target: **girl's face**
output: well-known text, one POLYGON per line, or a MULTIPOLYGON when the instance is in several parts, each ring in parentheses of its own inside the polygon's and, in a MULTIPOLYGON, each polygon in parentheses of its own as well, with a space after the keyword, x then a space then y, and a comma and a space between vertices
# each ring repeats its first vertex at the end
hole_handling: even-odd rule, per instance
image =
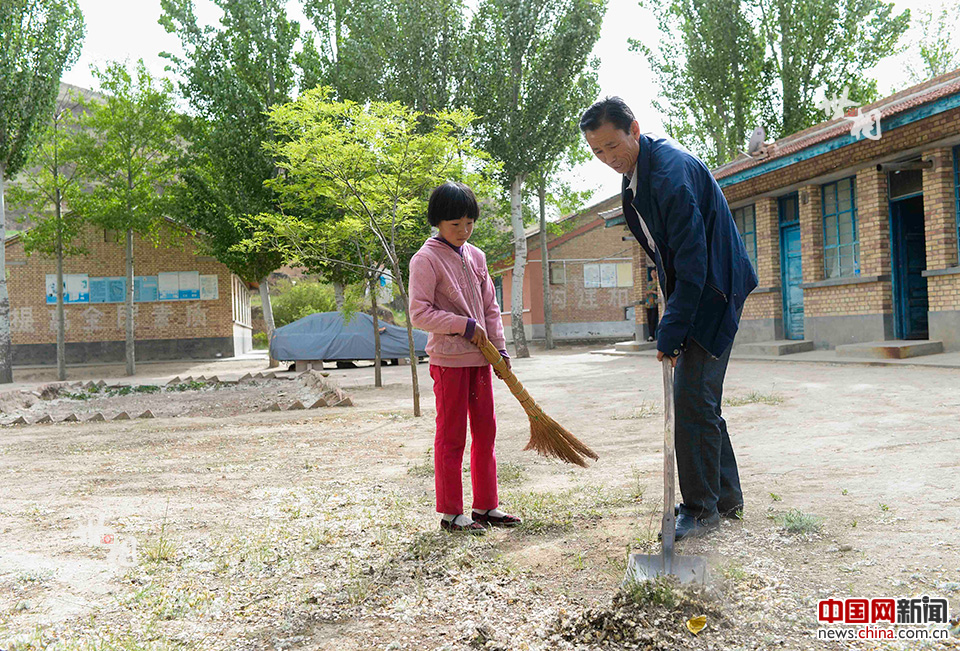
POLYGON ((458 247, 463 245, 471 236, 474 226, 474 220, 466 216, 455 220, 444 220, 439 223, 438 227, 439 235, 445 240, 451 244, 458 247))

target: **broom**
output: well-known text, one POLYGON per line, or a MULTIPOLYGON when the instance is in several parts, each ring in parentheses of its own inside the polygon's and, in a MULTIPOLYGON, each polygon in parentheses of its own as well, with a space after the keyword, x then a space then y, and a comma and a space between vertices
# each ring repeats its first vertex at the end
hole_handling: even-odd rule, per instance
POLYGON ((492 343, 486 341, 480 348, 485 358, 496 370, 518 400, 530 419, 531 437, 524 450, 534 450, 544 456, 557 458, 565 462, 587 467, 585 456, 597 461, 598 456, 587 446, 545 413, 529 394, 506 364, 502 357, 492 343))

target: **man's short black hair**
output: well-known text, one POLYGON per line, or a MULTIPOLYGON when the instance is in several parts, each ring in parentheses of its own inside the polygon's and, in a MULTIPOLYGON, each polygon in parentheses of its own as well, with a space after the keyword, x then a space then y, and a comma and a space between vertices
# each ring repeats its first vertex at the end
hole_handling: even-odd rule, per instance
POLYGON ((631 125, 635 118, 634 114, 624 100, 617 96, 612 96, 596 102, 583 113, 579 125, 582 132, 592 131, 609 122, 615 127, 629 134, 631 125))
POLYGON ((470 187, 465 184, 457 182, 446 182, 433 190, 429 199, 427 216, 431 226, 438 226, 441 221, 448 221, 457 220, 466 217, 477 221, 479 214, 479 207, 475 196, 470 187))

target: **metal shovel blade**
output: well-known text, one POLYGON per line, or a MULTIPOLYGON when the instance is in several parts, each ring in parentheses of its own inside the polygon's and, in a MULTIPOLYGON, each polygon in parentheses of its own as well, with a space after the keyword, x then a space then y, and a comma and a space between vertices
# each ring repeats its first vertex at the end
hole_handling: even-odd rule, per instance
POLYGON ((682 583, 696 583, 701 585, 706 583, 707 567, 705 559, 701 557, 673 555, 673 559, 667 559, 664 555, 630 554, 626 574, 626 580, 639 582, 654 579, 661 576, 677 576, 682 583))

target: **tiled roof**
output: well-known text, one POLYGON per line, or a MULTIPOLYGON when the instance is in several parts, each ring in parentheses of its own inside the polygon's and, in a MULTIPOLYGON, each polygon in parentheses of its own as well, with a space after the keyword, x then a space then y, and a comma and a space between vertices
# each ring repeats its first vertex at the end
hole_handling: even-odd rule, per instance
MULTIPOLYGON (((846 119, 841 117, 824 122, 783 138, 770 145, 766 145, 766 155, 752 156, 742 155, 732 161, 712 170, 715 178, 721 179, 763 163, 783 157, 807 148, 815 144, 833 139, 850 131, 851 123, 846 119)), ((910 109, 960 92, 960 69, 944 74, 889 96, 871 104, 861 107, 861 112, 865 114, 874 109, 881 110, 881 119, 887 118, 910 109)))

